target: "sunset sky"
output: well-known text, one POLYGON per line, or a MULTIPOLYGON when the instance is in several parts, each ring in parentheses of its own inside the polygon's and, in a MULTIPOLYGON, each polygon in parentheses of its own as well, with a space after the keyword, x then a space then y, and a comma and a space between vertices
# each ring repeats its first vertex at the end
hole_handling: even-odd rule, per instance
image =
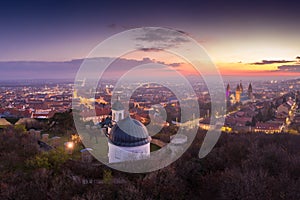
MULTIPOLYGON (((151 26, 172 28, 183 32, 196 40, 206 49, 207 53, 220 70, 222 75, 239 76, 300 76, 300 62, 297 58, 300 54, 300 28, 299 24, 300 14, 299 9, 300 3, 284 1, 198 1, 179 2, 173 1, 105 1, 90 1, 74 0, 70 1, 47 0, 43 1, 8 1, 0 3, 0 71, 7 79, 36 77, 37 69, 48 75, 40 75, 41 78, 64 78, 58 70, 64 71, 68 77, 73 76, 80 63, 80 59, 85 58, 94 47, 102 41, 114 34, 133 28, 151 26), (41 69, 46 67, 50 69, 41 69)), ((130 56, 126 59, 144 60, 144 58, 159 59, 167 64, 178 63, 176 59, 171 60, 148 52, 139 56, 130 56)), ((185 64, 181 64, 181 69, 186 69, 185 64)))

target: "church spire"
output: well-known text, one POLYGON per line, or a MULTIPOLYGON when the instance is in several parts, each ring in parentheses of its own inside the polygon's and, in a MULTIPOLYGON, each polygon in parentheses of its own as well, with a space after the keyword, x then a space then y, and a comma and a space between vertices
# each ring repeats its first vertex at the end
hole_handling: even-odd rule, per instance
POLYGON ((243 90, 242 81, 240 81, 240 85, 239 83, 241 93, 243 93, 243 90))
POLYGON ((250 83, 248 87, 248 98, 251 100, 253 100, 253 93, 252 84, 250 83))
POLYGON ((228 98, 230 95, 230 86, 228 82, 226 90, 226 97, 228 98))
POLYGON ((237 103, 239 103, 240 102, 241 92, 242 91, 240 85, 241 84, 237 84, 237 87, 235 93, 236 94, 235 97, 237 103))
POLYGON ((240 93, 241 89, 240 86, 241 85, 237 84, 236 91, 239 91, 240 93))
POLYGON ((250 81, 249 85, 248 90, 249 93, 251 91, 252 93, 252 85, 250 81))

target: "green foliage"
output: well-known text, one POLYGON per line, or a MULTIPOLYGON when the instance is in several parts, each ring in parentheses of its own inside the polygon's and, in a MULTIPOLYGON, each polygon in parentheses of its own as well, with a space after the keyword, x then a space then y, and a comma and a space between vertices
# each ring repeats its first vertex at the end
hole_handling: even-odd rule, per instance
POLYGON ((274 118, 275 114, 275 109, 271 106, 273 105, 266 104, 264 108, 260 109, 258 113, 255 117, 256 120, 259 121, 265 122, 270 120, 274 118))
POLYGON ((63 135, 67 133, 69 131, 71 131, 71 133, 75 132, 76 129, 75 128, 72 111, 70 111, 72 110, 61 113, 55 113, 53 117, 49 119, 49 126, 47 131, 51 131, 57 133, 55 134, 59 133, 63 135))
POLYGON ((26 127, 24 125, 18 124, 19 125, 15 125, 14 128, 15 131, 21 133, 25 133, 26 131, 26 127))
POLYGON ((44 154, 40 155, 39 155, 35 157, 35 158, 28 161, 27 164, 29 167, 34 168, 43 168, 50 169, 50 163, 48 157, 44 156, 42 155, 44 154))
POLYGON ((66 162, 68 160, 69 156, 63 149, 56 149, 48 152, 44 152, 35 156, 34 158, 28 160, 27 163, 26 162, 28 168, 38 169, 41 168, 52 169, 56 171, 60 168, 60 166, 66 162))
POLYGON ((113 178, 111 170, 107 169, 104 169, 103 172, 103 182, 106 184, 111 184, 112 182, 112 178, 113 178))
POLYGON ((222 134, 214 149, 203 159, 198 158, 199 147, 202 143, 206 132, 199 132, 192 146, 177 161, 162 169, 154 172, 142 174, 131 174, 119 172, 99 163, 84 163, 80 161, 70 160, 64 149, 60 149, 47 152, 38 152, 30 135, 16 131, 12 126, 0 133, 0 199, 135 199, 139 200, 150 199, 246 199, 300 199, 300 135, 280 134, 267 135, 258 133, 246 134, 222 134))

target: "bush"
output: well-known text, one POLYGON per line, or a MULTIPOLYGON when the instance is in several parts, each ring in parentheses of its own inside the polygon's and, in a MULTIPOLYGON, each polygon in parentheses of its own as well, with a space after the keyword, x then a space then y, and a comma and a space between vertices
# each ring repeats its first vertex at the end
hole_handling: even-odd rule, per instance
POLYGON ((33 158, 28 160, 26 163, 28 168, 33 169, 45 168, 46 169, 51 169, 55 171, 58 171, 62 164, 63 164, 68 160, 69 156, 63 149, 57 149, 47 152, 43 152, 37 155, 33 158))

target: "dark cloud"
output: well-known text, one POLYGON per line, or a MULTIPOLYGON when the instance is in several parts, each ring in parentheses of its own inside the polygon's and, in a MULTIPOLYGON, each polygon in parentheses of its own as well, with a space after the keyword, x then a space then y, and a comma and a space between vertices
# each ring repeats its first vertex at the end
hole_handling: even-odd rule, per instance
POLYGON ((181 66, 182 63, 170 63, 172 64, 168 64, 173 67, 177 67, 181 66))
MULTIPOLYGON (((4 62, 0 62, 0 68, 2 80, 30 79, 74 79, 77 72, 79 68, 83 61, 83 59, 73 59, 75 60, 56 62, 30 61, 4 62)), ((162 64, 168 66, 176 67, 180 66, 180 63, 168 63, 162 62, 145 57, 141 60, 120 58, 116 59, 109 67, 108 72, 103 76, 112 77, 120 77, 124 73, 136 66, 144 64, 153 63, 157 63, 162 64)), ((106 63, 109 58, 105 57, 99 58, 89 58, 92 60, 96 60, 99 64, 106 63)))
POLYGON ((154 29, 144 28, 143 31, 142 36, 136 38, 136 40, 141 42, 138 46, 139 50, 140 49, 146 48, 143 44, 141 43, 145 42, 146 42, 148 47, 146 47, 152 49, 167 49, 177 47, 184 43, 189 42, 189 38, 188 40, 184 35, 186 35, 186 33, 182 31, 180 31, 180 32, 167 29, 160 28, 154 29))
POLYGON ((175 30, 178 32, 189 36, 190 34, 188 32, 181 30, 177 30, 179 29, 175 30))
POLYGON ((155 48, 139 48, 139 50, 146 52, 156 52, 163 51, 163 49, 155 48))
POLYGON ((269 64, 284 63, 289 63, 294 62, 296 61, 286 60, 263 60, 260 62, 250 63, 253 65, 265 65, 269 64))
POLYGON ((160 61, 155 61, 155 63, 161 64, 173 67, 177 67, 181 66, 182 63, 167 63, 160 61))
POLYGON ((278 66, 278 70, 276 71, 287 72, 292 72, 299 73, 300 71, 300 65, 281 65, 283 66, 278 66))

